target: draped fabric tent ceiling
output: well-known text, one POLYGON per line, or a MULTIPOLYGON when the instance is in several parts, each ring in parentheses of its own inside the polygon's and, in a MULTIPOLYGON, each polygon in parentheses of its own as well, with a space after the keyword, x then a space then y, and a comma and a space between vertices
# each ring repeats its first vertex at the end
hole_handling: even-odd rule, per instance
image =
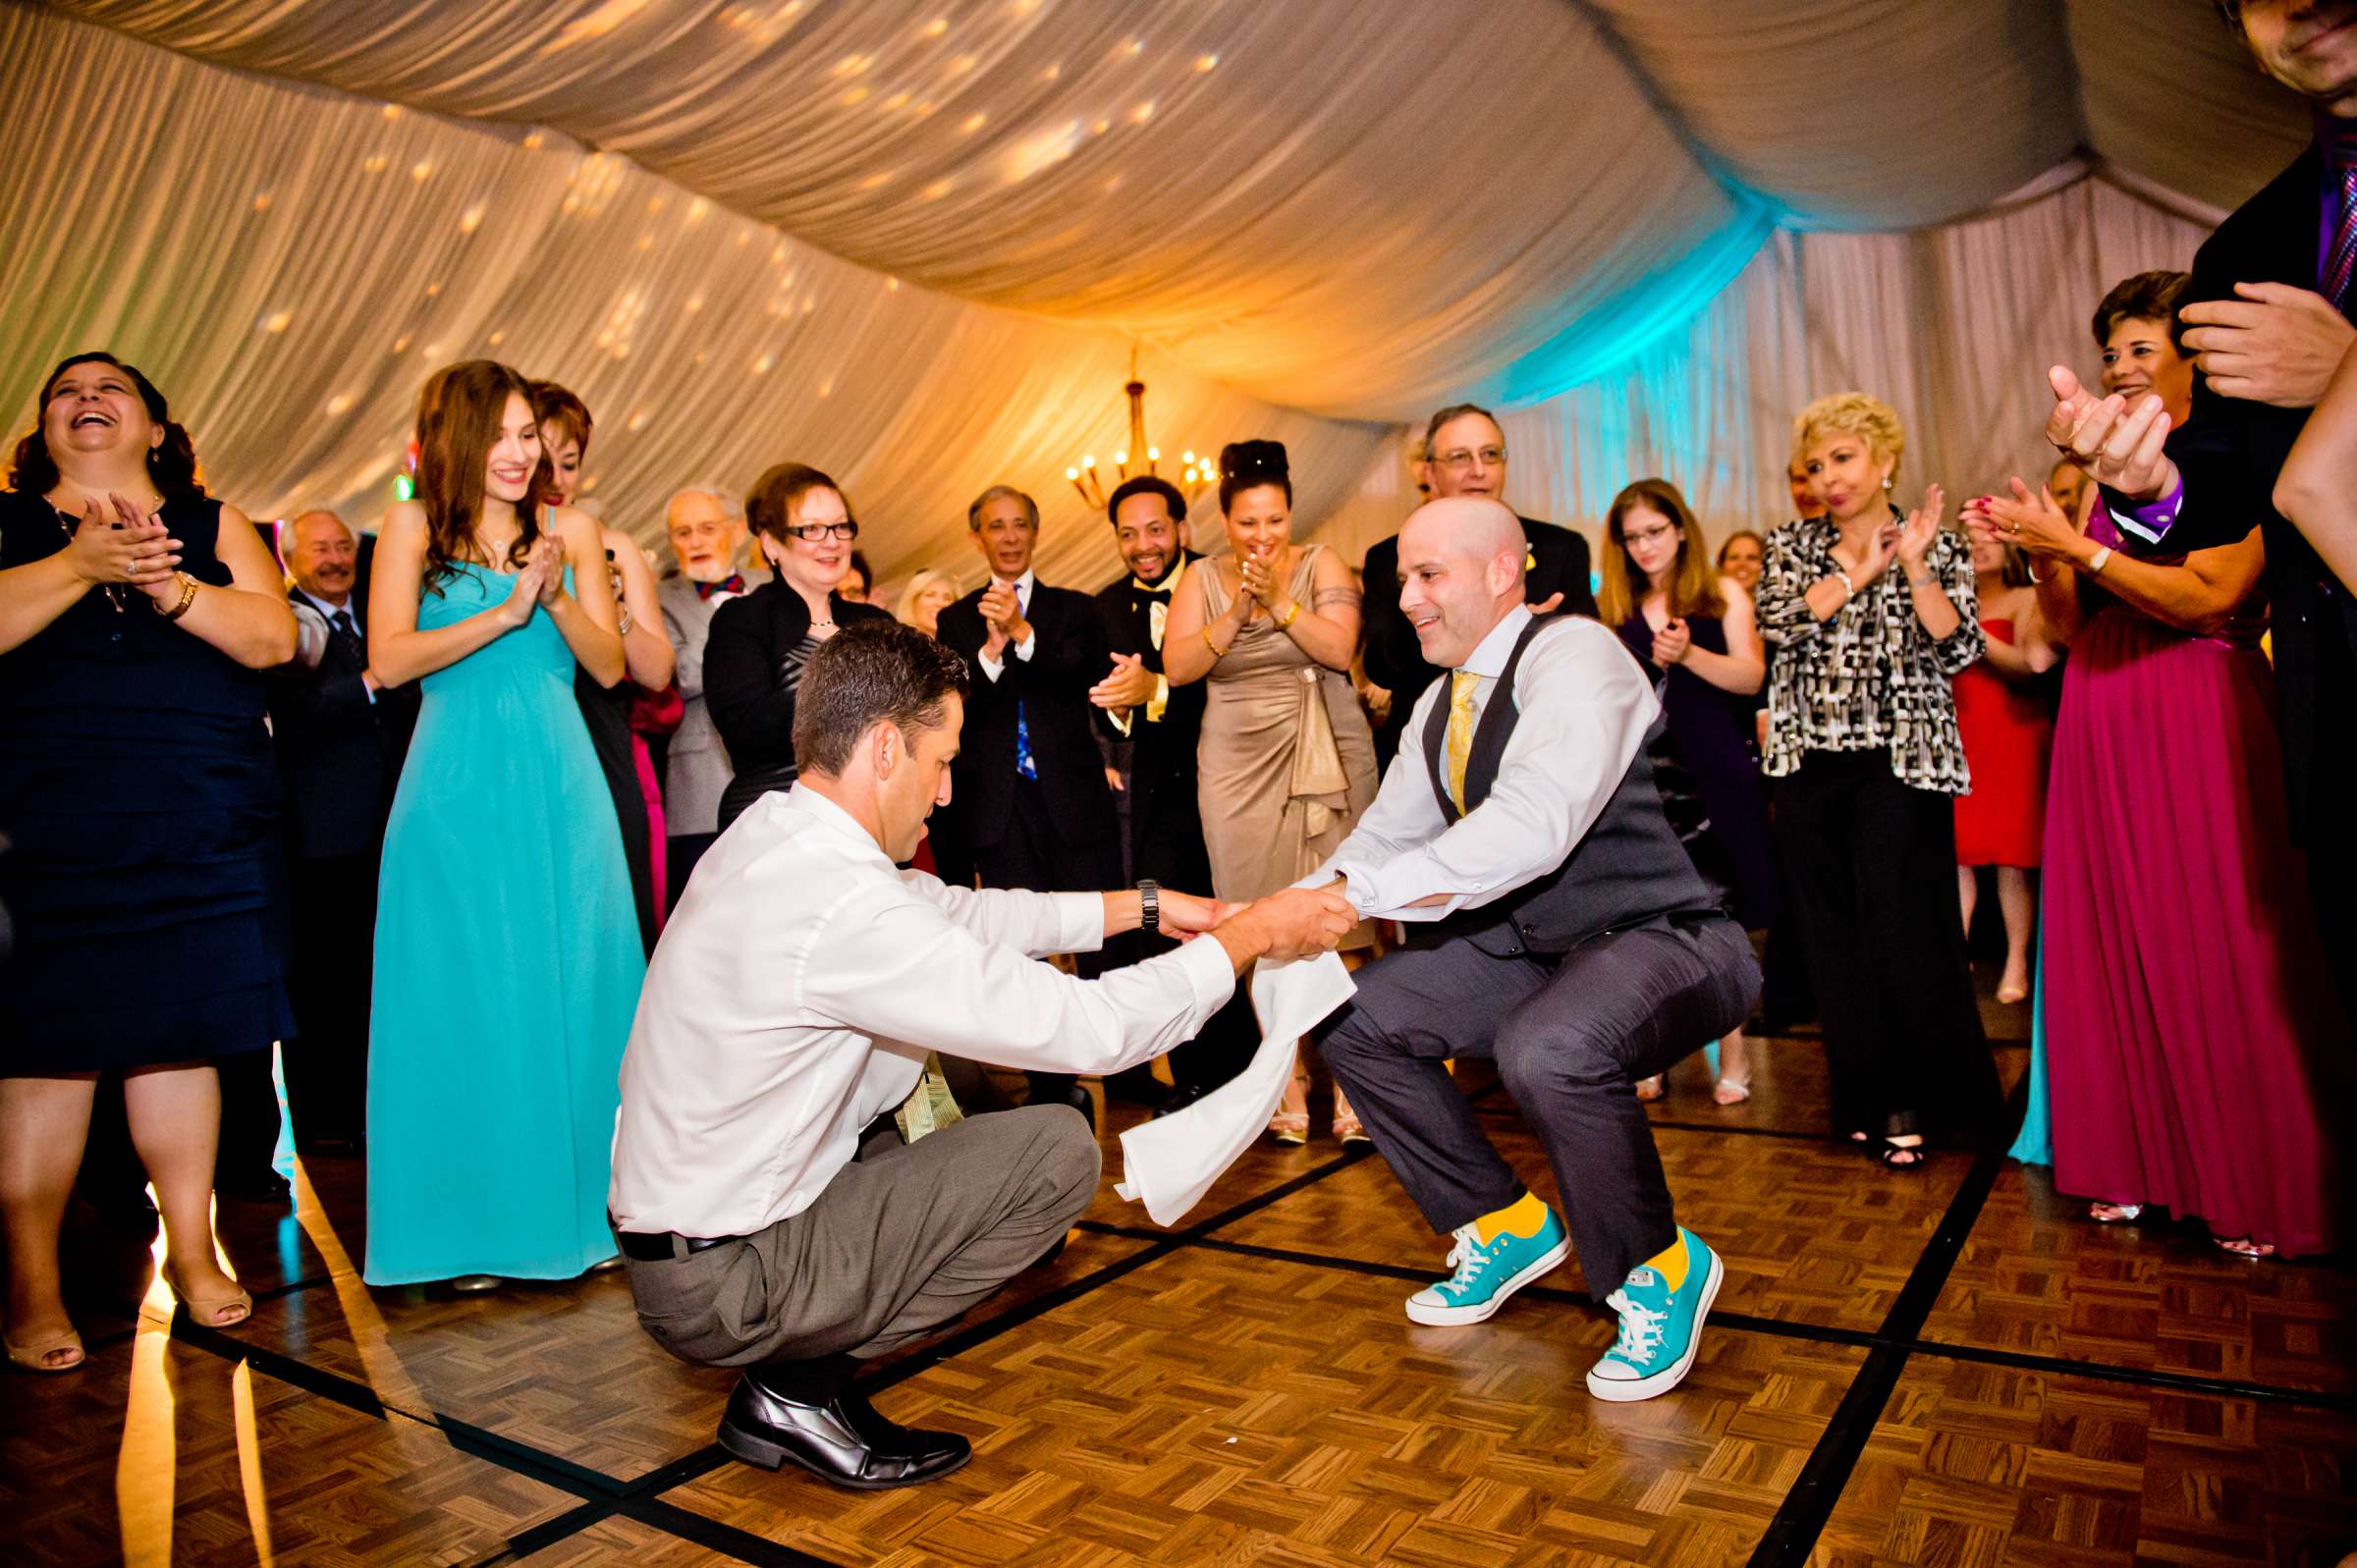
MULTIPOLYGON (((1030 391, 1090 401, 1078 425, 902 419, 897 454, 862 446, 836 462, 902 485, 910 454, 988 438, 1017 443, 992 470, 1052 479, 1081 445, 1118 434, 1118 366, 1130 343, 1145 346, 1158 433, 1175 404, 1213 439, 1282 431, 1335 465, 1301 510, 1334 509, 1399 423, 1459 395, 1531 403, 1591 379, 1723 290, 1776 230, 1912 230, 1979 213, 2073 163, 2194 214, 2237 203, 2294 152, 2308 132, 2302 109, 2257 75, 2203 0, 64 0, 42 12, 6 0, 0 13, 11 77, 37 58, 87 67, 122 44, 61 13, 195 61, 308 86, 247 110, 327 121, 325 88, 440 117, 496 144, 478 157, 504 213, 564 189, 567 214, 621 184, 650 202, 673 185, 792 241, 797 270, 860 297, 862 348, 832 374, 868 384, 897 351, 916 359, 893 385, 904 401, 947 366, 929 334, 992 322, 1007 342, 1088 370, 1030 391)), ((618 308, 609 265, 575 278, 574 349, 553 317, 532 334, 556 373, 611 407, 617 372, 588 350, 618 308)), ((666 235, 643 243, 686 294, 716 296, 731 260, 720 245, 666 235)), ((666 451, 664 424, 713 416, 657 385, 640 458, 666 451)), ((677 471, 632 479, 630 522, 644 532, 677 471)), ((560 273, 583 243, 542 239, 530 265, 560 273)), ((75 297, 77 331, 120 331, 120 320, 75 297)), ((706 448, 740 483, 760 461, 722 443, 706 448)), ((49 106, 113 101, 96 76, 49 106)), ((367 401, 398 409, 425 369, 412 358, 395 395, 367 401)), ((1 273, 12 315, 25 306, 23 264, 1 273)), ((153 128, 165 139, 218 134, 176 118, 153 128)), ((946 486, 965 468, 929 458, 925 477, 946 486)), ((1001 396, 1021 397, 1023 376, 1007 366, 1001 396)), ((252 156, 296 157, 261 135, 252 156)), ((799 416, 765 435, 814 435, 799 416)), ((0 218, 30 215, 0 193, 0 218)))

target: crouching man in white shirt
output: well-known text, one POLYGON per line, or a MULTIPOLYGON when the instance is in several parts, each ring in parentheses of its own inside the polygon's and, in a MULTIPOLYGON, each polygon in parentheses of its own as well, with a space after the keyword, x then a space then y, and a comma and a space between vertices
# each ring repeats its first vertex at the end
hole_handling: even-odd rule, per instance
POLYGON ((1254 958, 1331 950, 1356 918, 1334 891, 1290 890, 1243 908, 1160 890, 1056 894, 955 888, 894 864, 913 853, 931 808, 948 802, 967 674, 958 655, 911 628, 877 622, 846 628, 816 651, 800 679, 794 731, 799 782, 748 808, 704 856, 651 961, 625 1060, 609 1202, 642 1326, 682 1360, 748 1369, 732 1397, 718 1438, 736 1456, 770 1469, 790 1460, 842 1487, 877 1488, 917 1484, 957 1469, 971 1456, 962 1436, 904 1429, 877 1414, 850 1384, 859 1359, 883 1355, 952 1320, 1047 1253, 1093 1200, 1100 1156, 1088 1119, 1067 1105, 1037 1106, 966 1119, 904 1144, 891 1116, 918 1089, 928 1052, 1022 1069, 1102 1075, 1144 1061, 1196 1035, 1254 958), (1159 918, 1159 929, 1206 937, 1091 982, 1064 975, 1037 955, 1088 949, 1159 918))

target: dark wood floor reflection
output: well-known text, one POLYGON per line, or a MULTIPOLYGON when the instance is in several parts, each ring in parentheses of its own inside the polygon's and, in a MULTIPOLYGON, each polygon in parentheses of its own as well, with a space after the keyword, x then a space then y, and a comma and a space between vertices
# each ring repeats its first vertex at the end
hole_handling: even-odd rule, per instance
MULTIPOLYGON (((1163 1231, 1111 1192, 1133 1107, 1111 1107, 1105 1187, 1065 1250, 947 1334, 870 1373, 888 1413, 969 1434, 976 1462, 941 1484, 901 1493, 852 1494, 729 1462, 710 1440, 732 1378, 675 1363, 637 1329, 620 1274, 471 1296, 362 1287, 363 1171, 356 1161, 307 1162, 295 1206, 222 1206, 225 1250, 261 1301, 250 1323, 219 1334, 173 1323, 145 1230, 78 1210, 68 1252, 92 1364, 77 1377, 0 1380, 0 1563, 1001 1565, 1564 1564, 2330 1564, 2357 1544, 2357 1271, 2232 1261, 2178 1226, 2094 1227, 2041 1171, 1955 1150, 1897 1176, 1826 1137, 1823 1052, 1810 1036, 1763 1043, 1749 1104, 1717 1108, 1701 1061, 1683 1064, 1652 1116, 1682 1219, 1721 1249, 1729 1272, 1694 1373, 1675 1396, 1632 1407, 1592 1402, 1580 1377, 1613 1333, 1569 1267, 1476 1329, 1416 1328, 1398 1306, 1444 1256, 1380 1162, 1333 1146, 1253 1149, 1178 1229, 1163 1231)), ((1544 1194, 1554 1190, 1538 1147, 1479 1063, 1459 1079, 1503 1153, 1544 1194)), ((1988 1010, 2007 1086, 2026 1068, 2019 1008, 1988 1010)))

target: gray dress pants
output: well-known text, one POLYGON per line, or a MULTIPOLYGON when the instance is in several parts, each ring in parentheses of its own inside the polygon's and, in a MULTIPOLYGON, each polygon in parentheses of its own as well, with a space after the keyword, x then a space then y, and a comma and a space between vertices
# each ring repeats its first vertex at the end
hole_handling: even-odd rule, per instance
POLYGON ((690 1363, 738 1368, 841 1355, 878 1357, 952 1321, 1045 1255, 1090 1205, 1099 1179, 1099 1149, 1087 1119, 1069 1106, 1043 1106, 967 1118, 905 1146, 885 1122, 809 1207, 756 1234, 671 1260, 626 1260, 640 1324, 660 1344, 690 1363))
POLYGON ((1668 1247, 1676 1235, 1671 1196, 1635 1084, 1741 1024, 1759 997, 1760 973, 1745 934, 1730 918, 1671 918, 1595 938, 1562 956, 1498 956, 1455 935, 1427 939, 1386 955, 1358 973, 1356 997, 1312 1033, 1331 1070, 1403 1188, 1437 1231, 1450 1232, 1515 1201, 1525 1188, 1485 1135, 1443 1062, 1451 1056, 1493 1058, 1506 1090, 1546 1150, 1590 1293, 1599 1301, 1619 1286, 1630 1269, 1668 1247))

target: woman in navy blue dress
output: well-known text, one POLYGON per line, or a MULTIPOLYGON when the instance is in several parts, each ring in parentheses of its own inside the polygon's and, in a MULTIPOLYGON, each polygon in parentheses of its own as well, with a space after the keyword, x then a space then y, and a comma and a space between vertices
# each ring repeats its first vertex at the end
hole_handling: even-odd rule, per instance
MULTIPOLYGON (((1666 712, 1670 744, 1698 788, 1713 852, 1696 856, 1701 870, 1721 882, 1729 910, 1749 931, 1768 927, 1775 903, 1766 798, 1754 746, 1754 701, 1767 668, 1750 596, 1738 579, 1716 572, 1692 514, 1678 488, 1663 479, 1643 479, 1626 486, 1608 512, 1606 548, 1601 552, 1600 616, 1655 675, 1666 712)), ((1728 1106, 1749 1098, 1750 1068, 1744 1037, 1739 1029, 1724 1039, 1714 1101, 1728 1106)), ((1658 1081, 1640 1084, 1640 1098, 1659 1098, 1658 1081)))
POLYGON ((216 1059, 263 1050, 292 1032, 278 839, 279 785, 266 734, 261 672, 293 657, 297 628, 275 564, 249 519, 197 483, 193 446, 145 376, 108 354, 81 354, 62 363, 40 387, 38 425, 18 445, 0 511, 0 897, 15 925, 15 953, 0 966, 0 1203, 8 1243, 6 1353, 22 1369, 62 1373, 83 1360, 59 1289, 57 1244, 101 1072, 122 1073, 131 1137, 154 1186, 168 1244, 165 1277, 196 1322, 218 1327, 243 1320, 251 1305, 217 1260, 209 1209, 221 1108, 216 1059))

